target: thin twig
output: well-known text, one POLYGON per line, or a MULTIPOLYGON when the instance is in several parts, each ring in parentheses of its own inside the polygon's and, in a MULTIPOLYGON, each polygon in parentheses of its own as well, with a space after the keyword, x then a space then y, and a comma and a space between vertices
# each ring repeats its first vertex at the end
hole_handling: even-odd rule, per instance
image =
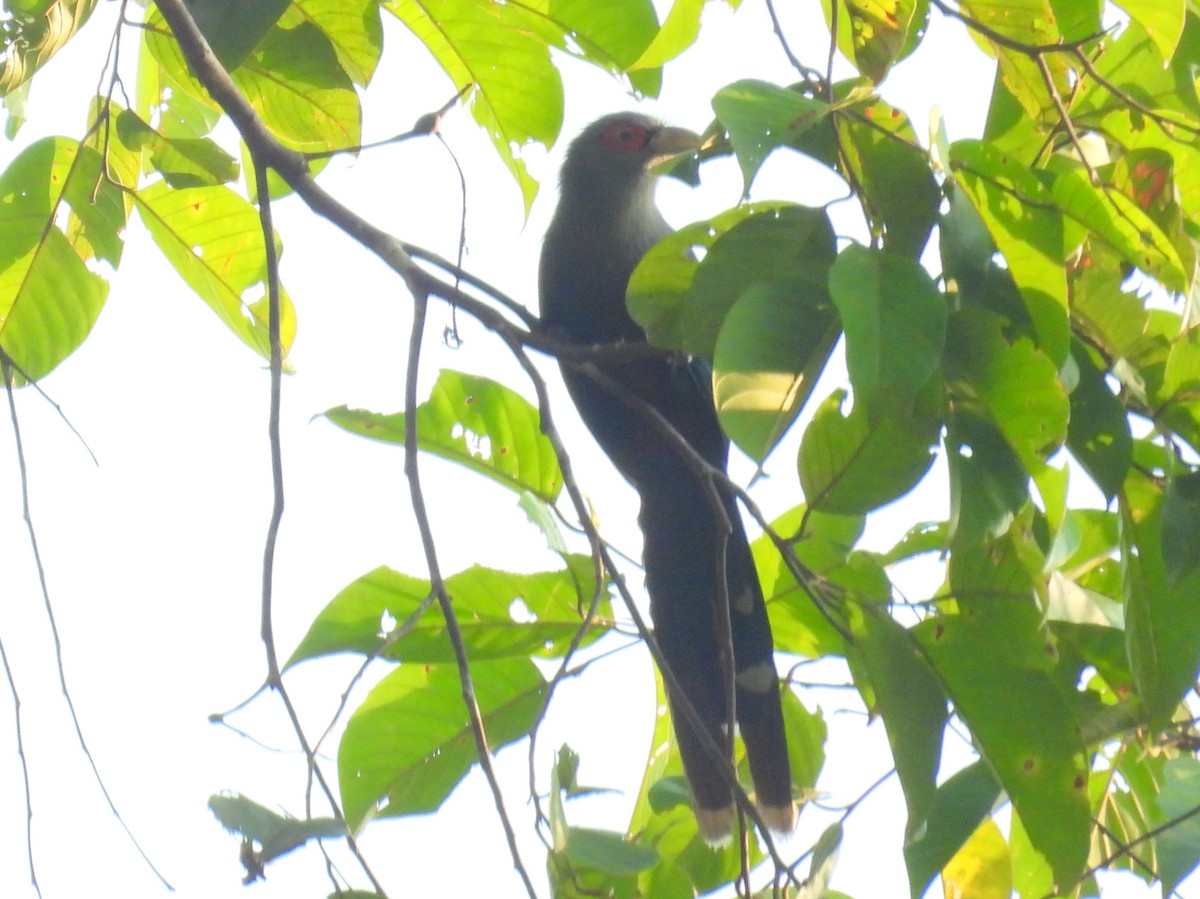
POLYGON ((31 509, 28 472, 12 383, 12 371, 5 356, 0 365, 7 397, 15 445, 21 490, 23 519, 26 525, 47 621, 51 632, 61 693, 64 698, 79 746, 92 771, 94 779, 111 812, 148 868, 166 889, 173 891, 173 887, 153 863, 117 808, 100 772, 85 737, 66 678, 62 643, 51 598, 31 509))
POLYGON ((417 384, 421 351, 423 344, 428 298, 426 294, 414 293, 412 325, 408 350, 405 389, 405 455, 404 470, 409 486, 410 499, 419 532, 429 574, 431 589, 436 597, 446 625, 447 636, 452 646, 458 670, 462 699, 468 713, 480 767, 488 783, 509 848, 513 864, 531 899, 536 899, 536 891, 522 860, 513 827, 505 807, 502 793, 493 763, 482 714, 477 700, 462 632, 443 578, 426 506, 420 476, 417 425, 417 384))
POLYGON ((1051 53, 1074 53, 1078 48, 1082 48, 1103 38, 1107 32, 1103 31, 1072 41, 1063 41, 1041 44, 1029 44, 1007 36, 982 22, 967 15, 949 6, 941 0, 930 0, 931 4, 945 15, 963 22, 968 27, 999 46, 1029 56, 1051 53))
POLYGON ((270 392, 268 425, 273 491, 273 503, 264 545, 260 628, 267 661, 266 684, 278 693, 306 758, 310 776, 317 779, 344 834, 348 846, 378 894, 386 895, 358 846, 353 833, 306 737, 297 712, 283 684, 274 637, 272 612, 274 561, 276 545, 284 508, 284 489, 280 424, 282 368, 281 316, 278 266, 266 165, 251 147, 266 260, 269 311, 268 322, 270 357, 270 392))
POLYGON ((16 748, 22 779, 26 815, 25 828, 26 853, 31 886, 40 898, 42 894, 36 871, 33 844, 33 812, 32 795, 27 756, 24 748, 21 703, 13 672, 2 640, 0 640, 0 662, 3 666, 7 683, 13 700, 14 729, 16 748))

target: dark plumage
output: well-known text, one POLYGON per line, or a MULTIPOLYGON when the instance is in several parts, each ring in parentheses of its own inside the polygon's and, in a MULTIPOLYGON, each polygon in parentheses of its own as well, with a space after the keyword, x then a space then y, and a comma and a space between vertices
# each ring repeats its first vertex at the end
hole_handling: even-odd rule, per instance
MULTIPOLYGON (((564 379, 584 421, 607 454, 640 494, 644 566, 657 642, 681 692, 693 706, 716 745, 724 747, 727 704, 717 617, 720 576, 726 577, 735 657, 737 722, 746 745, 759 809, 766 824, 786 832, 794 825, 790 773, 770 627, 749 546, 733 496, 721 494, 732 529, 722 559, 720 523, 704 487, 663 433, 613 392, 567 365, 562 365, 564 379)), ((562 168, 560 202, 543 244, 539 281, 543 326, 551 333, 581 344, 646 340, 644 332, 627 314, 625 299, 630 273, 646 251, 671 230, 655 206, 651 165, 666 157, 698 146, 698 136, 633 112, 604 116, 585 129, 571 145, 562 168)), ((729 443, 719 427, 712 402, 710 370, 703 363, 680 355, 602 364, 604 376, 654 408, 713 466, 725 469, 729 443)), ((732 827, 732 797, 726 781, 680 710, 680 696, 668 688, 677 737, 702 834, 713 843, 727 839, 732 827)))

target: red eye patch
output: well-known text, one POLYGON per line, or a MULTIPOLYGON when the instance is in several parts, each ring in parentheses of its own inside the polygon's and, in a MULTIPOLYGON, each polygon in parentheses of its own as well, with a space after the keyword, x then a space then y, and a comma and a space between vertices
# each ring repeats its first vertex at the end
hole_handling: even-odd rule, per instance
POLYGON ((627 122, 618 122, 609 126, 601 135, 600 143, 605 146, 620 150, 636 151, 645 148, 649 138, 649 133, 647 129, 639 124, 627 122))

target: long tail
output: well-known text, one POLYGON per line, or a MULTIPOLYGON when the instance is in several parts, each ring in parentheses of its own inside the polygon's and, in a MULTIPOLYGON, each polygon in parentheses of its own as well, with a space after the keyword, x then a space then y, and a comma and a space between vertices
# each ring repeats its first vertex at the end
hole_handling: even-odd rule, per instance
POLYGON ((688 474, 667 470, 650 483, 641 484, 642 504, 640 522, 645 538, 643 557, 656 639, 679 690, 667 688, 678 742, 703 837, 713 844, 723 842, 732 832, 732 795, 719 763, 706 752, 700 736, 679 708, 685 699, 693 706, 715 746, 724 747, 726 740, 726 667, 722 662, 725 646, 718 623, 718 576, 723 570, 727 581, 736 677, 736 717, 746 749, 760 814, 771 829, 787 833, 794 826, 795 812, 791 796, 790 769, 771 634, 765 604, 742 523, 732 498, 726 498, 727 514, 732 525, 723 561, 720 557, 719 519, 702 486, 688 474))

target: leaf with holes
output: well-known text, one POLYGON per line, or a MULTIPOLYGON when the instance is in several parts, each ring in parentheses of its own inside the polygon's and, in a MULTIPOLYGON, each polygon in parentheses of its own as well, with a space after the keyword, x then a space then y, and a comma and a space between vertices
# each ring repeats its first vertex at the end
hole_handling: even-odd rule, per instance
POLYGON ((30 145, 15 158, 0 176, 0 346, 26 377, 37 380, 52 370, 87 338, 104 304, 109 284, 87 264, 95 257, 117 265, 124 245, 121 233, 127 213, 122 193, 103 176, 101 155, 66 138, 47 138, 30 145))
MULTIPOLYGON (((527 490, 546 502, 553 502, 562 488, 562 476, 552 444, 541 430, 539 411, 516 392, 488 378, 443 369, 426 400, 417 407, 418 448, 477 471, 504 486, 517 491, 527 490)), ((405 417, 403 413, 383 414, 341 406, 327 411, 324 416, 343 429, 374 440, 403 445, 405 441, 405 417)))
MULTIPOLYGON (((446 589, 453 602, 471 660, 528 656, 559 657, 580 631, 595 594, 594 567, 588 556, 568 556, 566 569, 517 575, 477 565, 446 578, 446 589)), ((430 584, 425 580, 411 577, 382 566, 349 583, 318 615, 286 664, 340 652, 381 653, 383 657, 406 662, 440 663, 454 661, 454 654, 438 604, 430 602, 430 584)), ((608 594, 601 592, 596 614, 581 636, 583 646, 597 639, 614 626, 608 594)))
POLYGON ((799 455, 799 475, 806 499, 811 507, 838 514, 864 514, 901 497, 917 484, 933 462, 932 448, 938 438, 939 422, 936 416, 919 413, 901 417, 880 416, 873 422, 857 402, 847 416, 841 410, 846 394, 839 389, 821 404, 804 434, 799 455))
POLYGON ((475 85, 470 105, 473 115, 492 140, 496 150, 520 186, 527 212, 538 189, 520 156, 520 150, 532 141, 550 145, 562 129, 563 93, 561 79, 550 58, 549 46, 528 23, 520 4, 484 3, 471 0, 391 0, 383 6, 397 16, 418 38, 446 72, 457 89, 475 85))
POLYGON ((824 101, 805 96, 795 90, 756 80, 742 80, 721 88, 713 98, 712 104, 718 120, 728 133, 733 149, 743 173, 744 188, 747 192, 756 174, 772 151, 781 146, 800 147, 807 132, 821 124, 829 112, 829 105, 824 101))
POLYGON ((1087 859, 1091 827, 1087 758, 1079 727, 1050 676, 1056 660, 1052 643, 1040 627, 1040 612, 1033 603, 983 603, 959 615, 940 616, 920 623, 912 631, 928 662, 944 684, 957 712, 970 729, 976 745, 1005 788, 1034 845, 1049 861, 1061 889, 1068 890, 1077 882, 1087 859))

